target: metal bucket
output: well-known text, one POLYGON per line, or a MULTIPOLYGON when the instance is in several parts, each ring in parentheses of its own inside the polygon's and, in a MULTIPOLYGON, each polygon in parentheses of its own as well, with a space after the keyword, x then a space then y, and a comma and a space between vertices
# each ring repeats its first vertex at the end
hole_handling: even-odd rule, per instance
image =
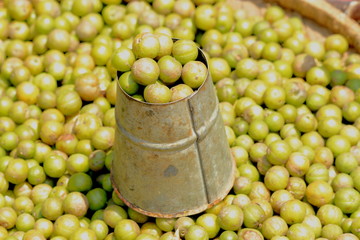
MULTIPOLYGON (((115 157, 112 164, 111 177, 114 188, 119 197, 131 208, 145 215, 164 218, 177 217, 195 214, 205 210, 222 200, 232 188, 235 174, 235 162, 231 156, 221 116, 218 107, 218 102, 210 75, 208 74, 206 81, 194 94, 178 101, 165 104, 154 104, 137 101, 125 93, 118 84, 115 112, 116 116, 116 140, 114 146, 115 157)), ((198 60, 208 64, 203 53, 199 48, 199 55, 198 60)))

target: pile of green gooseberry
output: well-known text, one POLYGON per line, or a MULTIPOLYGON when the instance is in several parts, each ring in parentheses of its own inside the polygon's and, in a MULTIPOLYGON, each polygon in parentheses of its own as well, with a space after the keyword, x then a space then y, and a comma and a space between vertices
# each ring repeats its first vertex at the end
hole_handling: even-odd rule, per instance
POLYGON ((268 7, 262 16, 254 16, 224 0, 158 0, 122 2, 117 0, 4 0, 0 9, 0 239, 13 240, 81 240, 208 240, 360 240, 360 54, 351 51, 346 39, 338 34, 331 34, 323 40, 308 39, 301 18, 287 16, 282 8, 274 5, 268 7), (125 205, 114 191, 110 177, 116 123, 115 118, 116 89, 119 84, 126 93, 135 99, 152 103, 172 102, 190 95, 202 84, 200 80, 193 85, 195 66, 185 67, 189 63, 197 61, 198 47, 205 52, 208 70, 214 84, 229 146, 237 167, 233 188, 221 202, 199 214, 176 218, 152 218, 139 213, 125 205))

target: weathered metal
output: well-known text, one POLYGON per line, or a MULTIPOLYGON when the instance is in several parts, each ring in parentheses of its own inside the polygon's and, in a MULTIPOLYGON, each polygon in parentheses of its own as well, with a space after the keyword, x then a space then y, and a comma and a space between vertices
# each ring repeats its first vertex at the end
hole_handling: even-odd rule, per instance
MULTIPOLYGON (((177 217, 199 213, 222 200, 228 193, 233 186, 235 167, 235 162, 231 156, 221 116, 218 107, 218 102, 210 75, 208 75, 206 81, 193 95, 175 102, 164 104, 154 104, 137 101, 123 91, 118 84, 117 89, 117 100, 115 109, 116 119, 116 142, 114 146, 115 156, 111 171, 112 182, 115 190, 121 199, 130 207, 146 215, 157 217, 177 217)), ((207 64, 204 54, 199 50, 199 59, 207 64)))

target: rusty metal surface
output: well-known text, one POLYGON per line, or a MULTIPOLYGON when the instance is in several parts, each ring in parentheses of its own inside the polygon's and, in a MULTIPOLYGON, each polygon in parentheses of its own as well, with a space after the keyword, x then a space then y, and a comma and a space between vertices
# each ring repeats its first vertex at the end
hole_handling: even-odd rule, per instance
MULTIPOLYGON (((205 210, 223 199, 232 188, 234 179, 235 163, 230 154, 223 123, 218 108, 218 103, 211 78, 209 75, 204 84, 192 95, 187 98, 169 104, 150 104, 135 100, 122 91, 119 85, 117 91, 117 101, 115 110, 117 125, 116 134, 115 157, 111 171, 111 176, 113 185, 120 198, 130 207, 144 214, 155 217, 177 217, 195 214, 205 210)), ((199 49, 201 60, 206 63, 204 55, 199 49)))

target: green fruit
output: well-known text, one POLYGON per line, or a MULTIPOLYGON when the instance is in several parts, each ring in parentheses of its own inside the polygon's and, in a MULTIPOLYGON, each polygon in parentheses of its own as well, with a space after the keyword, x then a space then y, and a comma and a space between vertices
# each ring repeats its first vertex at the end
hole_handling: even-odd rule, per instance
POLYGON ((170 102, 171 98, 172 92, 167 86, 157 83, 153 83, 155 84, 150 84, 145 87, 144 92, 144 98, 147 102, 152 103, 166 103, 170 102))
POLYGON ((258 205, 254 203, 250 203, 243 207, 244 221, 244 225, 248 228, 259 228, 262 224, 262 223, 265 219, 266 218, 264 210, 258 205))
POLYGON ((289 224, 300 223, 304 220, 306 212, 306 210, 305 206, 300 200, 294 199, 295 200, 291 200, 284 203, 280 209, 280 216, 289 224))
POLYGON ((2 207, 4 208, 0 208, 0 225, 5 228, 8 229, 10 229, 14 227, 16 223, 17 215, 14 209, 10 207, 2 207))
POLYGON ((194 92, 192 88, 185 84, 178 84, 170 89, 171 91, 172 92, 170 101, 172 102, 185 98, 189 96, 194 92))
POLYGON ((91 138, 91 143, 94 148, 100 150, 106 150, 110 149, 113 145, 114 143, 115 133, 115 129, 111 127, 101 127, 96 130, 91 138))
POLYGON ((216 12, 215 8, 211 5, 207 4, 203 4, 203 5, 197 7, 195 11, 194 18, 195 23, 196 27, 200 29, 205 31, 214 28, 216 25, 216 12))
POLYGON ((223 207, 218 215, 218 219, 220 227, 224 230, 234 231, 239 229, 241 226, 243 222, 243 217, 244 217, 242 209, 239 206, 235 205, 229 205, 223 207))
POLYGON ((335 165, 336 169, 340 172, 349 174, 350 173, 355 169, 356 169, 358 165, 359 165, 357 160, 354 155, 348 152, 345 152, 338 155, 335 160, 335 165))
MULTIPOLYGON (((131 219, 138 223, 144 223, 148 221, 148 216, 142 214, 130 208, 128 208, 128 212, 127 210, 130 219, 131 219)), ((123 203, 122 205, 124 205, 123 203)))
POLYGON ((157 37, 160 44, 159 52, 157 56, 157 58, 160 58, 164 56, 170 55, 172 51, 173 45, 173 41, 171 37, 166 33, 155 33, 156 38, 157 37))
POLYGON ((97 210, 101 209, 106 205, 107 197, 106 191, 100 188, 93 188, 95 189, 91 189, 86 195, 87 198, 89 202, 89 208, 92 210, 97 210))
POLYGON ((116 238, 116 239, 123 240, 134 240, 140 233, 140 228, 136 222, 132 220, 127 219, 123 219, 123 220, 118 221, 116 225, 114 227, 114 234, 116 238))
POLYGON ((291 151, 291 147, 284 141, 281 140, 273 142, 268 146, 268 152, 267 157, 269 162, 275 165, 280 165, 285 163, 290 155, 292 150, 291 151))
POLYGON ((304 219, 303 223, 312 229, 315 234, 315 237, 320 237, 321 235, 322 225, 319 219, 319 218, 314 215, 307 215, 304 219))
POLYGON ((136 57, 137 58, 154 58, 159 55, 160 48, 160 44, 159 40, 157 36, 151 33, 142 33, 135 36, 133 42, 132 46, 132 50, 136 57))
POLYGON ((12 159, 7 166, 7 167, 4 174, 7 181, 11 182, 9 183, 18 184, 23 183, 26 179, 28 175, 28 172, 29 170, 25 160, 18 158, 14 158, 16 159, 12 159))
POLYGON ((65 213, 74 215, 78 217, 81 217, 85 215, 86 214, 89 207, 89 204, 87 199, 85 195, 79 192, 70 192, 65 198, 63 202, 63 209, 65 213))
POLYGON ((81 227, 83 228, 79 228, 70 236, 69 240, 86 239, 92 240, 96 240, 97 238, 95 231, 91 230, 92 229, 85 228, 81 227))
POLYGON ((333 190, 330 185, 326 182, 321 180, 317 180, 309 184, 306 190, 306 197, 309 202, 310 203, 315 206, 320 207, 326 204, 328 204, 333 200, 334 196, 333 190))
POLYGON ((208 240, 209 238, 209 236, 205 229, 202 227, 197 225, 194 225, 190 226, 186 234, 185 235, 185 240, 193 240, 197 239, 202 240, 208 240))
POLYGON ((220 240, 235 240, 239 238, 237 234, 233 231, 225 231, 221 233, 219 237, 220 240))
POLYGON ((270 239, 275 236, 285 236, 288 231, 288 227, 285 221, 286 220, 284 220, 278 216, 272 216, 264 221, 262 225, 261 230, 262 233, 265 238, 270 239))
POLYGON ((342 213, 352 213, 356 211, 359 207, 360 203, 359 198, 360 200, 360 193, 354 189, 352 188, 341 188, 335 193, 334 202, 335 206, 336 206, 341 209, 342 213))
POLYGON ((322 225, 333 224, 340 225, 343 219, 343 214, 340 208, 336 206, 329 204, 325 204, 319 208, 316 215, 319 219, 321 221, 322 225))
POLYGON ((53 221, 60 217, 63 213, 63 203, 61 199, 60 198, 50 197, 51 198, 47 198, 42 204, 41 211, 41 215, 48 219, 53 221))
POLYGON ((286 235, 289 239, 297 240, 314 239, 315 239, 315 235, 311 228, 306 225, 307 224, 301 223, 297 223, 290 226, 286 235))
POLYGON ((169 232, 173 230, 175 226, 176 220, 175 218, 156 218, 155 220, 156 224, 162 231, 169 232))
POLYGON ((79 220, 76 216, 69 214, 65 214, 56 219, 56 220, 53 226, 54 235, 57 236, 62 236, 68 238, 79 228, 80 228, 80 224, 79 220))
POLYGON ((217 88, 217 96, 220 102, 226 102, 233 103, 238 99, 238 95, 236 87, 232 85, 224 85, 224 86, 217 88))
POLYGON ((189 61, 183 66, 182 70, 181 77, 184 83, 194 89, 195 89, 201 86, 205 81, 208 75, 208 71, 206 65, 203 63, 199 61, 189 61))
POLYGON ((149 58, 140 58, 134 62, 131 68, 131 71, 134 81, 141 85, 147 86, 147 85, 155 83, 159 76, 160 72, 159 66, 158 65, 153 59, 149 58))
POLYGON ((265 175, 264 182, 268 189, 272 191, 280 190, 281 189, 285 189, 288 183, 289 178, 289 174, 288 170, 284 167, 280 166, 273 166, 267 171, 265 175))
POLYGON ((158 60, 158 64, 160 71, 160 72, 159 76, 160 80, 166 84, 170 84, 174 83, 181 77, 182 71, 182 67, 181 63, 174 58, 170 56, 167 55, 162 57, 158 60))
POLYGON ((334 155, 336 157, 342 153, 348 152, 349 151, 351 146, 349 140, 348 140, 344 137, 340 135, 333 135, 326 141, 326 145, 329 149, 330 148, 334 155))
MULTIPOLYGON (((196 224, 204 228, 207 233, 209 238, 214 238, 218 233, 220 229, 220 228, 219 224, 217 220, 217 216, 215 214, 205 213, 206 214, 202 214, 196 221, 196 224)), ((190 228, 189 231, 191 230, 190 228)), ((186 234, 185 237, 186 239, 186 234)))
POLYGON ((64 115, 69 116, 67 115, 72 115, 76 113, 81 109, 82 105, 82 103, 81 98, 77 92, 73 91, 65 91, 57 96, 56 103, 57 101, 57 109, 61 111, 64 115))
POLYGON ((85 173, 79 172, 81 173, 76 173, 71 176, 68 183, 67 188, 70 192, 82 192, 89 191, 91 188, 93 183, 91 177, 85 173))
POLYGON ((239 231, 238 232, 239 240, 255 239, 256 240, 263 240, 264 238, 260 231, 255 229, 248 228, 244 228, 239 231))
POLYGON ((44 159, 43 167, 46 174, 47 175, 51 177, 56 177, 58 178, 65 174, 66 168, 66 162, 64 158, 62 156, 58 155, 51 155, 44 159))
POLYGON ((68 157, 66 164, 67 170, 70 174, 75 173, 87 172, 89 169, 89 160, 88 156, 79 153, 75 153, 68 157))
POLYGON ((328 36, 325 41, 325 47, 327 51, 332 50, 339 51, 337 52, 344 53, 348 48, 348 43, 346 39, 341 35, 337 34, 333 34, 333 35, 328 36))
POLYGON ((339 225, 333 224, 328 224, 323 227, 322 230, 321 236, 328 239, 334 238, 336 239, 339 235, 343 234, 343 231, 339 225))
POLYGON ((183 65, 190 61, 193 61, 197 59, 198 54, 198 50, 197 46, 193 41, 187 40, 179 40, 175 42, 174 42, 172 50, 172 56, 183 65))
POLYGON ((109 229, 105 222, 101 220, 94 220, 90 222, 89 229, 93 230, 95 233, 97 237, 97 239, 103 239, 108 235, 109 229))

